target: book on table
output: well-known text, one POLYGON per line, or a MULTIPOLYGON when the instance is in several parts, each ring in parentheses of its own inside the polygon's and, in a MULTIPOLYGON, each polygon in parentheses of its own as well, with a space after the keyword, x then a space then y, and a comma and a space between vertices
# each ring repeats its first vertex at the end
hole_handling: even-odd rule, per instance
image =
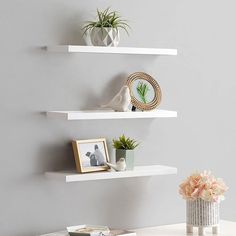
POLYGON ((107 236, 110 232, 109 228, 105 226, 101 226, 87 225, 81 225, 77 226, 73 226, 67 227, 67 232, 68 232, 70 236, 103 236, 101 235, 107 236))
POLYGON ((136 236, 136 234, 135 232, 121 229, 112 229, 110 230, 107 226, 103 226, 85 225, 80 225, 78 226, 73 226, 67 227, 67 232, 68 232, 70 236, 136 236))
POLYGON ((136 236, 137 234, 133 231, 126 230, 120 229, 111 229, 109 235, 110 236, 136 236))

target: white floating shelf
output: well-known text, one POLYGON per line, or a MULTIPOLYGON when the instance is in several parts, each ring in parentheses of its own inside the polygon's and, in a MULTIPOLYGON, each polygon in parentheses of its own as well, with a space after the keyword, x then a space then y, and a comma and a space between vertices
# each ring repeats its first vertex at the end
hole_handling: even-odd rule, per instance
POLYGON ((125 47, 108 47, 88 46, 68 45, 57 45, 55 46, 47 46, 47 50, 52 52, 67 53, 95 53, 116 54, 130 54, 149 55, 177 55, 177 49, 154 48, 145 48, 125 47))
POLYGON ((89 181, 94 180, 115 179, 126 178, 141 177, 150 176, 163 175, 167 175, 176 174, 177 172, 177 168, 173 167, 157 165, 154 165, 150 166, 137 166, 131 171, 125 171, 121 172, 109 171, 99 172, 89 173, 79 174, 75 171, 65 172, 46 172, 45 174, 48 178, 65 182, 89 181))
POLYGON ((47 112, 47 116, 49 117, 58 118, 66 120, 87 120, 108 119, 128 119, 147 118, 166 118, 177 117, 177 111, 160 110, 141 112, 118 112, 110 111, 98 110, 96 111, 51 111, 47 112))

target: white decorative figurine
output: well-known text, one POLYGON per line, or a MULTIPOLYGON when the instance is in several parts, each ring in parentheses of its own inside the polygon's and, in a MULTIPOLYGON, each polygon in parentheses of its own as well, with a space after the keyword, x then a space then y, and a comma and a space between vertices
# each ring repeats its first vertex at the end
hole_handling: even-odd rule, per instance
POLYGON ((123 112, 131 111, 129 110, 129 106, 131 102, 131 98, 129 88, 128 86, 123 86, 121 89, 113 98, 108 104, 104 105, 101 106, 104 108, 110 108, 116 111, 123 112))
POLYGON ((119 161, 116 162, 116 164, 106 163, 108 166, 112 168, 116 171, 125 171, 126 169, 126 163, 125 158, 120 158, 119 161))

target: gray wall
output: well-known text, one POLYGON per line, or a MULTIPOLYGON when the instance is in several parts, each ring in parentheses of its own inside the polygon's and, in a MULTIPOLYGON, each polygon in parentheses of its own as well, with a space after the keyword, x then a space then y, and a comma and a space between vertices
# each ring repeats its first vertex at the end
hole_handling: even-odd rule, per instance
POLYGON ((178 194, 178 183, 193 170, 211 169, 215 174, 224 178, 230 187, 226 200, 222 205, 222 218, 236 221, 235 203, 236 191, 234 181, 236 176, 234 162, 236 150, 235 142, 236 134, 235 118, 236 89, 235 70, 235 5, 235 1, 196 1, 182 0, 178 1, 142 0, 111 1, 105 0, 9 0, 0 2, 0 64, 0 106, 1 110, 0 123, 1 152, 0 175, 0 235, 29 236, 62 229, 69 225, 88 223, 131 228, 179 222, 184 221, 185 204, 178 194), (72 168, 74 164, 70 143, 70 139, 77 139, 105 137, 109 140, 123 133, 138 139, 143 143, 136 151, 136 164, 165 164, 178 167, 179 172, 178 176, 173 176, 120 180, 111 180, 68 184, 52 182, 44 178, 44 171, 72 168), (180 113, 177 119, 90 121, 78 121, 68 122, 59 120, 47 119, 43 112, 49 110, 73 110, 93 107, 108 100, 122 85, 126 75, 136 71, 144 71, 154 76, 161 85, 163 93, 163 101, 160 108, 176 110, 180 113), (129 19, 132 26, 130 37, 122 34, 121 46, 162 47, 179 48, 178 57, 158 57, 140 56, 77 54, 72 55, 51 53, 41 50, 41 46, 67 43, 82 44, 80 29, 82 22, 92 17, 97 7, 105 8, 110 5, 129 19))

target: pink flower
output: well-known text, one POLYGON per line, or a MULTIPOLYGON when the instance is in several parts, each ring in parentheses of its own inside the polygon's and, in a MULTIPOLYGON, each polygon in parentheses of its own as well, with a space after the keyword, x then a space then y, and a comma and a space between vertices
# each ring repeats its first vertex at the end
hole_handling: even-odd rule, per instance
POLYGON ((215 201, 213 202, 224 200, 224 194, 228 189, 228 188, 225 184, 222 179, 217 179, 209 172, 204 171, 203 173, 195 173, 188 177, 180 186, 179 192, 183 197, 184 199, 189 200, 195 200, 198 198, 200 198, 206 201, 215 201))

